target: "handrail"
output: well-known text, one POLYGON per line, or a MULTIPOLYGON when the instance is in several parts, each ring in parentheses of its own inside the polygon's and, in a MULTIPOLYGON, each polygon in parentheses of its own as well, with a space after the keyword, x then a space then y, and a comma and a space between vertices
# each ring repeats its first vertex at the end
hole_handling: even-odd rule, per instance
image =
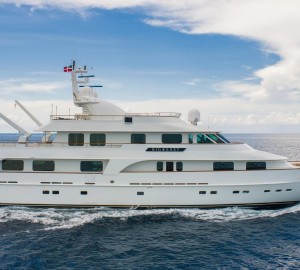
MULTIPOLYGON (((92 145, 89 143, 83 143, 82 145, 78 145, 72 146, 71 144, 70 146, 68 142, 32 142, 20 143, 8 141, 7 142, 4 141, 0 142, 0 147, 15 147, 18 145, 23 145, 27 147, 41 147, 39 146, 54 147, 58 146, 65 147, 78 147, 76 148, 85 147, 107 147, 109 148, 120 147, 124 145, 140 145, 137 143, 124 142, 112 143, 106 143, 103 145, 92 145)), ((217 143, 213 144, 209 143, 200 143, 202 144, 195 143, 191 144, 191 143, 170 144, 162 143, 149 143, 139 144, 142 145, 148 146, 155 145, 160 145, 158 146, 164 145, 164 147, 173 147, 173 145, 176 145, 176 147, 191 145, 222 145, 245 144, 242 142, 235 142, 231 143, 221 143, 217 144, 217 143)))
POLYGON ((86 114, 60 115, 54 114, 56 115, 50 115, 50 119, 53 120, 88 120, 92 117, 110 118, 119 117, 127 117, 125 116, 134 117, 172 117, 179 118, 181 115, 181 113, 175 112, 154 112, 152 113, 127 113, 123 115, 98 115, 86 114))

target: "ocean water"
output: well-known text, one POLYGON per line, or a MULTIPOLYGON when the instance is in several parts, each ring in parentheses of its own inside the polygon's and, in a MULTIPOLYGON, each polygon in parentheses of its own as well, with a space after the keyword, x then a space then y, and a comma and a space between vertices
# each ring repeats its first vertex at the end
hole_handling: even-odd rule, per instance
MULTIPOLYGON (((68 209, 13 207, 0 207, 0 269, 231 269, 300 269, 300 204, 291 207, 269 210, 263 209, 257 210, 238 207, 206 210, 200 209, 121 210, 100 208, 86 209, 68 209)), ((281 135, 275 134, 253 135, 229 134, 228 138, 233 141, 244 141, 258 149, 268 151, 289 157, 292 160, 300 160, 300 134, 289 134, 281 135)))

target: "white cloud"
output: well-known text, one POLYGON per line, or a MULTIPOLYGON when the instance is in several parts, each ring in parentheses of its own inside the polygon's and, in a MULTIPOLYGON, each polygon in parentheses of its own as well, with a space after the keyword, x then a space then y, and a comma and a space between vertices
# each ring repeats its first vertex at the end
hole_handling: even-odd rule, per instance
POLYGON ((201 81, 201 79, 195 78, 193 79, 191 79, 187 81, 184 81, 183 84, 190 86, 195 86, 199 85, 199 84, 201 81))
MULTIPOLYGON (((170 112, 182 112, 182 118, 187 120, 187 114, 190 109, 195 108, 199 109, 201 116, 201 127, 219 130, 226 132, 300 132, 300 113, 295 112, 297 105, 291 106, 288 111, 284 105, 279 107, 275 105, 270 104, 263 107, 258 104, 243 103, 234 98, 217 98, 208 100, 193 99, 157 99, 138 102, 112 101, 129 112, 155 112, 159 111, 170 112), (269 113, 264 112, 269 110, 269 113)), ((80 108, 74 106, 72 100, 36 100, 38 101, 23 102, 21 103, 45 125, 49 120, 50 113, 61 115, 69 115, 69 109, 71 115, 82 112, 80 108)), ((37 130, 37 126, 33 122, 18 106, 15 109, 13 101, 0 100, 1 108, 0 112, 4 114, 17 123, 26 130, 31 132, 37 130)), ((0 119, 0 129, 4 132, 16 132, 9 125, 0 119)))
POLYGON ((44 81, 27 79, 21 78, 16 78, 12 79, 0 80, 0 83, 1 95, 5 94, 24 93, 37 93, 46 92, 50 93, 54 92, 63 88, 65 88, 69 85, 65 82, 48 82, 44 81))
POLYGON ((224 97, 228 97, 232 96, 238 98, 243 98, 250 101, 254 102, 259 101, 266 100, 267 96, 266 90, 262 85, 258 84, 253 84, 236 81, 226 81, 216 85, 216 89, 217 88, 219 92, 221 92, 224 97))
MULTIPOLYGON (((59 8, 83 13, 94 8, 107 9, 112 9, 139 8, 138 12, 144 12, 148 17, 144 21, 151 25, 168 27, 181 32, 192 34, 215 34, 232 35, 243 38, 251 39, 261 42, 263 51, 275 53, 281 57, 280 61, 274 65, 256 71, 252 74, 261 81, 256 86, 263 88, 262 92, 274 101, 282 100, 293 101, 300 101, 300 37, 298 27, 300 24, 300 15, 299 17, 300 4, 299 0, 219 0, 197 0, 175 1, 145 0, 64 0, 0 0, 0 3, 6 3, 19 5, 28 5, 34 8, 59 8)), ((248 86, 244 83, 245 88, 253 91, 253 83, 248 86)), ((235 84, 234 86, 233 92, 237 89, 235 84)))
MULTIPOLYGON (((71 100, 66 101, 62 100, 38 100, 36 101, 25 102, 21 101, 21 102, 42 124, 46 124, 50 119, 50 115, 53 114, 65 115, 69 115, 69 108, 70 110, 70 114, 73 114, 81 112, 80 108, 75 107, 71 100)), ((14 106, 14 101, 0 100, 1 107, 0 112, 15 122, 23 128, 31 132, 36 131, 38 127, 18 106, 14 106)), ((0 126, 1 132, 17 132, 13 129, 7 123, 0 119, 0 126)))
POLYGON ((208 99, 156 99, 144 101, 130 102, 120 101, 116 101, 117 104, 128 111, 133 112, 152 112, 156 111, 181 112, 184 119, 187 119, 187 114, 190 109, 196 108, 200 111, 202 126, 205 127, 209 126, 212 129, 222 130, 226 132, 300 132, 300 114, 297 103, 288 105, 282 104, 263 103, 263 107, 260 102, 250 103, 252 102, 243 102, 239 99, 231 97, 220 97, 207 100, 208 99))
MULTIPOLYGON (((232 123, 241 127, 249 126, 248 130, 264 126, 276 126, 286 127, 291 124, 299 132, 300 74, 300 36, 299 32, 300 18, 299 14, 300 6, 299 0, 204 0, 166 1, 154 0, 25 0, 0 0, 0 3, 6 3, 20 5, 28 5, 35 8, 59 8, 84 14, 93 8, 110 9, 138 8, 136 12, 143 12, 147 17, 144 22, 156 27, 168 27, 189 34, 212 34, 231 35, 260 42, 263 53, 275 53, 281 58, 278 62, 258 70, 249 69, 246 62, 244 68, 253 72, 248 78, 237 81, 225 81, 217 85, 222 97, 206 100, 157 100, 141 102, 140 104, 125 102, 120 102, 125 108, 129 107, 133 112, 137 109, 146 110, 155 108, 159 109, 184 111, 188 108, 196 107, 210 116, 212 123, 230 130, 232 123)), ((43 87, 49 91, 53 91, 58 85, 20 85, 26 91, 43 87)), ((186 84, 193 85, 198 83, 190 79, 186 84)))

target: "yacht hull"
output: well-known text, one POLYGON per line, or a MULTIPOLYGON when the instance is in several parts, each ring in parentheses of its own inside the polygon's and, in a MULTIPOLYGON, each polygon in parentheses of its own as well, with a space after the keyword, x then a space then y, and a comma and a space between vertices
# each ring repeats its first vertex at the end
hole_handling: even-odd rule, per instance
POLYGON ((283 170, 248 171, 218 172, 204 172, 144 173, 122 173, 117 175, 60 173, 0 173, 0 205, 22 205, 68 207, 93 207, 97 206, 114 207, 149 207, 153 208, 160 207, 212 207, 235 206, 260 206, 290 204, 300 201, 300 169, 287 169, 283 170))

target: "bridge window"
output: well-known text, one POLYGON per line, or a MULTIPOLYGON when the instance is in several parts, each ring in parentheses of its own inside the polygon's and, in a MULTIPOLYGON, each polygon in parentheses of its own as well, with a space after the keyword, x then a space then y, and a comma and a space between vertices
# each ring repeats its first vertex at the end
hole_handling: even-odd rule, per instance
POLYGON ((247 162, 246 165, 246 170, 265 170, 266 168, 266 162, 247 162))
POLYGON ((198 144, 203 143, 212 143, 214 142, 210 140, 206 135, 200 133, 198 134, 197 135, 197 142, 198 144))
POLYGON ((226 143, 224 141, 219 138, 219 137, 214 134, 206 134, 206 136, 207 136, 215 142, 218 143, 226 143))
POLYGON ((131 134, 131 143, 136 144, 145 144, 146 142, 146 135, 144 134, 131 134))
POLYGON ((162 143, 176 144, 181 143, 182 143, 182 134, 162 134, 162 143))
POLYGON ((18 171, 22 171, 24 168, 24 161, 22 160, 3 160, 2 163, 2 170, 7 170, 18 171))
POLYGON ((80 166, 80 170, 86 172, 99 172, 103 171, 103 162, 101 161, 81 161, 80 166))
POLYGON ((106 140, 106 134, 100 133, 92 133, 94 134, 90 134, 90 145, 93 146, 105 146, 106 140))
POLYGON ((84 134, 82 133, 70 133, 68 137, 68 145, 71 146, 83 146, 84 144, 84 134))
POLYGON ((213 165, 213 170, 217 171, 226 170, 234 170, 234 163, 232 162, 214 162, 213 165))
POLYGON ((217 136, 227 143, 229 143, 231 142, 222 135, 223 134, 218 133, 217 132, 217 136))
POLYGON ((54 171, 55 169, 55 165, 54 161, 46 160, 33 160, 32 167, 33 171, 54 171))

